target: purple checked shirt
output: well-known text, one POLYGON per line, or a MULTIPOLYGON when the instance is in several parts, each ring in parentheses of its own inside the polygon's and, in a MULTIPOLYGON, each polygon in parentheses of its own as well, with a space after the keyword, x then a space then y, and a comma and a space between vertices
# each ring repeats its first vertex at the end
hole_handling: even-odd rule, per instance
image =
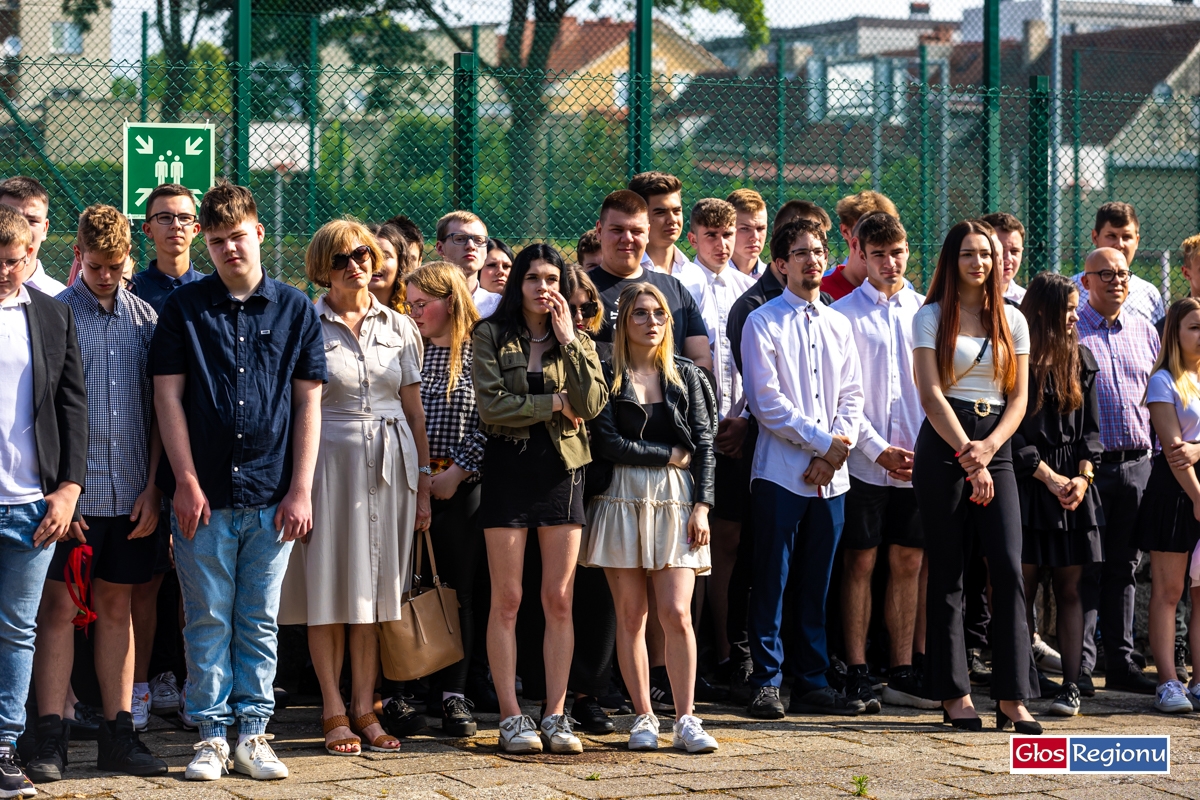
POLYGON ((1159 350, 1160 340, 1153 326, 1141 315, 1122 312, 1111 326, 1090 304, 1083 302, 1079 307, 1078 331, 1080 344, 1087 346, 1095 356, 1100 368, 1096 383, 1100 409, 1100 439, 1105 451, 1152 449, 1152 439, 1148 408, 1143 402, 1150 375, 1159 350))

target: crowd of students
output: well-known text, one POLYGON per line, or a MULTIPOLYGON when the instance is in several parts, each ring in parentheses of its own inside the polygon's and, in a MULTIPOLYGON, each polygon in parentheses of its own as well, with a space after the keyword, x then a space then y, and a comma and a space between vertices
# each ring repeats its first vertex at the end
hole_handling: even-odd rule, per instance
POLYGON ((630 750, 658 748, 661 712, 673 711, 672 746, 697 754, 718 750, 694 703, 732 698, 756 718, 879 712, 883 703, 942 711, 945 725, 980 731, 971 685, 989 684, 999 729, 1041 733, 1026 703, 1049 695, 1051 715, 1076 715, 1102 667, 1108 688, 1151 694, 1163 713, 1200 709, 1200 684, 1186 685, 1185 630, 1200 652, 1200 619, 1176 620, 1186 585, 1200 580, 1200 236, 1183 243, 1191 296, 1166 308, 1154 287, 1131 273, 1140 230, 1134 208, 1118 201, 1099 207, 1084 271, 1073 279, 1046 273, 1018 286, 1025 229, 1008 213, 960 222, 948 231, 924 296, 908 281, 908 236, 890 199, 870 191, 843 198, 836 211, 848 259, 829 270, 830 216, 813 202, 790 200, 769 220, 763 198, 748 188, 693 204, 687 224, 692 260, 676 244, 685 224, 681 183, 651 171, 607 196, 569 265, 550 243, 510 249, 468 210, 439 219, 432 262, 419 227, 403 216, 369 227, 349 218, 328 222, 310 240, 303 267, 317 299, 263 272, 258 211, 248 189, 220 182, 197 203, 188 188, 165 183, 146 199, 150 265, 130 277, 131 225, 115 208, 96 204, 80 214, 69 287, 48 278, 37 253, 48 232, 49 194, 29 177, 0 181, 0 797, 30 796, 68 771, 68 740, 94 729, 100 768, 148 777, 168 769, 138 738, 151 713, 174 712, 200 735, 185 778, 215 781, 230 769, 264 780, 289 775, 270 745, 279 625, 306 625, 327 753, 392 752, 426 724, 409 687, 381 679, 378 623, 400 619, 408 589, 435 576, 413 573, 413 541, 428 530, 441 580, 456 589, 465 657, 422 681, 423 702, 452 737, 476 733, 475 708, 498 712, 501 751, 581 753, 575 728, 612 733, 609 710, 631 705, 630 750), (159 588, 172 570, 180 586, 185 682, 151 668, 159 588), (1151 552, 1150 646, 1159 680, 1148 678, 1133 640, 1134 574, 1143 552, 1151 552), (102 714, 95 721, 73 691, 74 629, 91 624, 102 714), (1054 590, 1057 652, 1038 636, 1034 597, 1047 570, 1054 590), (201 276, 191 265, 192 240, 202 233, 215 273, 201 276), (712 663, 701 665, 696 641, 704 611, 711 615, 712 663), (524 714, 517 696, 541 702, 540 720, 524 714))

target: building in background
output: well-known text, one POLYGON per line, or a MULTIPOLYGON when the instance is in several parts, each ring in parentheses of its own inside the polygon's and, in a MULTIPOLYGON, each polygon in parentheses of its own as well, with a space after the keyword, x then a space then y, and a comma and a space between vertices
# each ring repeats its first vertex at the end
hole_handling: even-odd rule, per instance
MULTIPOLYGON (((1060 17, 1064 35, 1102 32, 1118 28, 1137 28, 1154 27, 1190 21, 1200 21, 1200 7, 1193 6, 1191 0, 1175 1, 1169 4, 1157 4, 1134 2, 1098 2, 1094 0, 1060 0, 1060 17)), ((1000 5, 1000 33, 1002 39, 1022 39, 1026 20, 1041 20, 1047 29, 1051 28, 1051 0, 1003 0, 1000 5)), ((981 41, 983 37, 983 6, 964 9, 961 30, 962 41, 981 41)))

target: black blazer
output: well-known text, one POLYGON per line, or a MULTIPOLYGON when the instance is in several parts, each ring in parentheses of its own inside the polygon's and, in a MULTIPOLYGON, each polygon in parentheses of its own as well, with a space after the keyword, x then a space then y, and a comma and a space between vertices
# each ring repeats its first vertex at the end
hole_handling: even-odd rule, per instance
POLYGON ((66 305, 30 287, 31 302, 26 306, 31 348, 35 435, 43 494, 50 494, 64 482, 73 482, 85 487, 89 430, 86 390, 80 349, 72 310, 66 305))

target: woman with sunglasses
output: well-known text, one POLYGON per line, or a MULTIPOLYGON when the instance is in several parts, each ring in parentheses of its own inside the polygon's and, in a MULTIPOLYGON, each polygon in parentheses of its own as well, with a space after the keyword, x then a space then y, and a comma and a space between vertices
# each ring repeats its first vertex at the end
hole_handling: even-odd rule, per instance
POLYGON ((480 418, 488 438, 485 447, 479 523, 484 529, 492 588, 491 607, 487 635, 489 660, 501 709, 500 748, 509 753, 542 752, 544 742, 551 752, 576 753, 583 751, 564 706, 574 641, 572 618, 573 582, 583 520, 583 468, 591 459, 588 435, 583 423, 597 415, 607 400, 607 388, 592 343, 571 321, 567 299, 574 293, 569 272, 555 248, 541 243, 529 245, 517 256, 498 309, 473 330, 473 376, 480 418), (539 728, 521 710, 516 697, 516 620, 521 602, 526 539, 530 528, 536 529, 542 560, 541 599, 546 623, 543 643, 547 707, 539 728))
POLYGON ((597 342, 596 338, 602 329, 601 302, 599 292, 584 268, 578 265, 572 265, 569 269, 576 288, 569 299, 569 309, 576 328, 585 333, 592 339, 601 363, 609 361, 612 353, 612 344, 608 342, 597 342))
POLYGON ((363 750, 394 752, 401 742, 384 732, 372 710, 379 662, 376 623, 401 618, 401 596, 408 589, 413 532, 427 528, 430 520, 430 467, 421 394, 422 341, 411 319, 383 306, 368 288, 375 267, 383 256, 366 226, 351 220, 334 220, 317 231, 304 255, 307 280, 329 290, 316 304, 324 338, 328 380, 322 391, 321 441, 312 491, 313 529, 304 542, 293 550, 281 600, 280 624, 307 624, 310 653, 322 691, 325 750, 332 755, 357 755, 363 750), (352 680, 348 718, 340 690, 347 626, 352 680))
POLYGON ((655 750, 658 746, 659 723, 651 708, 646 628, 648 614, 647 575, 653 584, 659 620, 664 631, 666 663, 677 714, 672 746, 694 754, 716 751, 717 743, 692 713, 697 657, 690 608, 697 576, 711 571, 708 512, 714 501, 714 446, 716 401, 705 377, 691 361, 675 358, 670 314, 665 296, 650 283, 627 286, 620 294, 614 339, 610 401, 595 421, 597 453, 614 464, 610 486, 589 506, 586 542, 581 545, 580 564, 604 569, 617 607, 617 658, 637 715, 627 744, 630 750, 655 750))

